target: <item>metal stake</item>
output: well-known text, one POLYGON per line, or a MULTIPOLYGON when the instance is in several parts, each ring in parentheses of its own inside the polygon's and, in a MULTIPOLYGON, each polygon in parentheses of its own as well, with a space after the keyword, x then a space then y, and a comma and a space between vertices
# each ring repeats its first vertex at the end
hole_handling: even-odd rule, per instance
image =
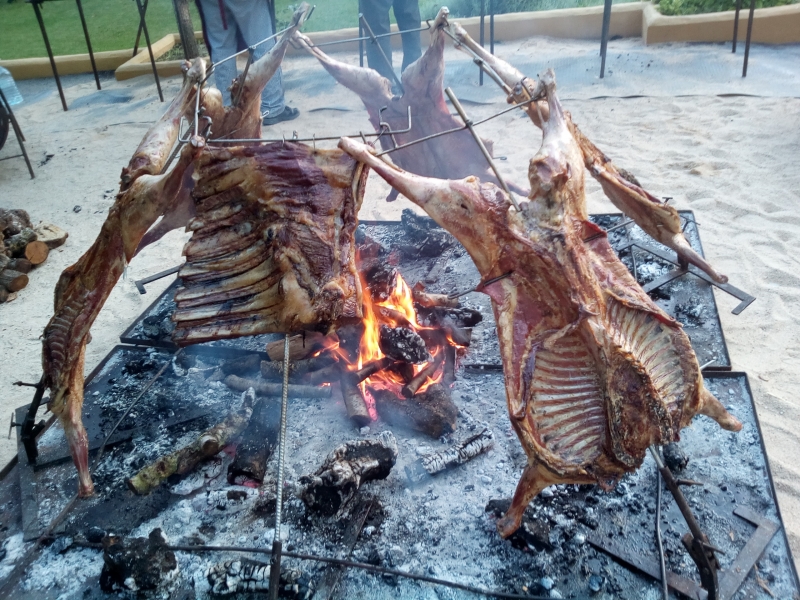
MULTIPOLYGON (((485 17, 485 0, 481 0, 480 7, 480 24, 479 39, 479 43, 482 48, 484 47, 484 39, 485 17)), ((479 74, 479 85, 483 86, 484 73, 483 69, 480 69, 479 74)))
POLYGON ((510 190, 496 166, 492 157, 486 148, 483 142, 474 129, 473 123, 466 114, 463 108, 452 90, 448 87, 445 92, 456 110, 470 132, 495 175, 502 188, 508 195, 515 209, 519 211, 520 207, 515 197, 510 190))
MULTIPOLYGON (((142 32, 141 20, 137 30, 137 34, 135 40, 132 57, 135 57, 138 51, 139 44, 142 32)), ((144 0, 143 7, 144 14, 146 15, 149 0, 144 0)))
MULTIPOLYGON (((31 177, 31 179, 36 178, 24 144, 25 138, 11 108, 10 104, 0 88, 0 104, 7 113, 22 153, 21 155, 24 158, 31 177)), ((15 155, 6 157, 0 160, 4 160, 8 158, 15 158, 20 156, 20 155, 15 155)))
POLYGON ((490 26, 490 53, 494 55, 494 49, 495 35, 494 31, 495 19, 495 13, 494 0, 489 0, 490 26))
MULTIPOLYGON (((245 85, 247 74, 252 63, 255 50, 255 47, 252 46, 248 48, 248 57, 238 88, 235 100, 232 105, 238 107, 245 85)), ((198 127, 198 120, 196 116, 195 122, 195 126, 198 127)), ((197 96, 199 99, 199 89, 197 96)))
POLYGON ((746 39, 744 59, 742 78, 746 77, 747 71, 751 39, 752 30, 756 0, 751 0, 746 39))
POLYGON ((142 2, 141 0, 136 0, 136 2, 140 17, 140 26, 144 34, 148 49, 151 64, 159 96, 161 102, 164 102, 164 99, 160 83, 160 79, 158 73, 147 27, 142 2))
MULTIPOLYGON (((359 66, 362 67, 364 66, 364 40, 362 39, 364 35, 364 31, 361 19, 359 19, 359 26, 358 24, 359 31, 358 35, 359 39, 359 66)), ((363 12, 361 0, 359 0, 358 6, 359 16, 363 12)))
POLYGON ((392 66, 392 64, 379 44, 376 37, 364 16, 362 12, 359 15, 359 20, 370 39, 372 44, 375 44, 382 59, 388 67, 393 80, 400 90, 402 96, 404 89, 400 80, 397 76, 392 66))
POLYGON ((604 78, 604 74, 608 41, 609 35, 612 2, 613 0, 605 0, 602 26, 601 43, 601 65, 600 78, 604 78))
POLYGON ((741 0, 736 0, 735 16, 733 33, 732 48, 732 53, 736 53, 738 32, 738 28, 739 18, 741 6, 741 0))
POLYGON ((276 499, 276 515, 270 572, 269 596, 271 600, 277 600, 280 579, 281 557, 282 552, 281 531, 284 469, 286 448, 286 428, 289 378, 289 337, 287 333, 284 340, 283 381, 278 456, 278 469, 276 499))
POLYGON ((56 83, 59 93, 63 109, 66 113, 68 109, 63 90, 58 73, 54 57, 41 13, 39 4, 44 0, 34 0, 32 3, 41 32, 56 83))
POLYGON ((667 578, 667 572, 663 544, 661 529, 661 521, 662 485, 661 478, 658 471, 656 475, 657 491, 656 497, 655 532, 659 557, 659 561, 662 589, 662 594, 663 600, 669 600, 669 588, 667 578))
POLYGON ((81 0, 76 0, 77 5, 83 29, 88 51, 96 84, 98 90, 101 90, 101 86, 95 60, 88 30, 82 6, 81 0))

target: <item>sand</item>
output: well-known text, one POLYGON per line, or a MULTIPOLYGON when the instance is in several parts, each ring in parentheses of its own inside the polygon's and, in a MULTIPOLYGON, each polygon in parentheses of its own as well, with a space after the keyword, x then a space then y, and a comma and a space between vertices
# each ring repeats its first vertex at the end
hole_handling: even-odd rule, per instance
MULTIPOLYGON (((780 504, 795 557, 800 557, 800 442, 800 402, 794 392, 800 387, 800 258, 800 172, 795 164, 800 152, 800 99, 789 97, 720 97, 726 88, 723 81, 715 92, 687 97, 670 96, 664 72, 652 74, 649 97, 572 99, 565 103, 579 125, 616 163, 633 171, 647 188, 658 196, 672 196, 676 208, 695 210, 707 258, 737 286, 758 298, 741 316, 729 314, 738 301, 718 292, 717 300, 734 370, 747 371, 757 405, 780 504)), ((37 381, 41 373, 39 336, 52 313, 52 292, 60 272, 78 258, 94 240, 117 190, 119 175, 148 127, 166 108, 157 99, 151 77, 124 82, 105 79, 103 92, 97 93, 89 77, 65 79, 65 89, 72 108, 63 114, 52 82, 26 83, 22 92, 50 91, 17 108, 37 177, 30 181, 21 158, 0 162, 0 207, 28 209, 33 219, 51 222, 71 232, 68 242, 30 275, 31 283, 14 302, 0 306, 0 417, 31 401, 31 389, 10 386, 13 381, 37 381)), ((331 135, 371 130, 358 99, 342 88, 336 88, 318 66, 308 58, 287 59, 287 99, 304 112, 299 119, 269 134, 331 135)), ((173 279, 168 278, 149 285, 147 295, 139 295, 133 281, 179 263, 186 234, 176 230, 138 256, 114 290, 92 329, 93 342, 87 347, 87 374, 118 341, 118 336, 173 279)), ((525 119, 511 112, 482 126, 481 134, 495 141, 495 152, 504 173, 511 180, 524 182, 528 161, 540 144, 540 133, 525 119)), ((372 176, 361 219, 396 219, 409 202, 384 203, 387 186, 372 176)), ((590 179, 588 199, 590 212, 616 211, 590 179)), ((506 105, 497 93, 492 104, 466 104, 471 116, 486 117, 506 105)), ((16 453, 16 442, 0 437, 0 463, 5 464, 16 453)), ((538 39, 554 56, 578 43, 538 39)), ((497 48, 500 55, 525 53, 525 43, 497 48)), ((168 101, 178 89, 178 79, 162 82, 168 101)), ((16 151, 13 138, 0 153, 0 158, 16 151)), ((673 57, 678 49, 673 45, 663 50, 673 57)), ((721 55, 725 48, 709 46, 721 55)), ((642 42, 630 40, 631 49, 642 42)))

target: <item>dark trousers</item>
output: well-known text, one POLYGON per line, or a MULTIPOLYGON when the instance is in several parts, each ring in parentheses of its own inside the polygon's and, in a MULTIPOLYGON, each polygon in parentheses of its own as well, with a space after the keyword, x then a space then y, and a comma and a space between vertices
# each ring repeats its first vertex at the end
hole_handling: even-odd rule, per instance
MULTIPOLYGON (((393 9, 399 30, 416 29, 420 27, 421 20, 418 0, 361 0, 361 11, 375 36, 390 32, 389 8, 393 9)), ((421 56, 420 31, 402 34, 403 58, 401 71, 421 56)), ((366 52, 369 66, 391 81, 392 77, 388 66, 383 60, 377 47, 370 41, 366 41, 366 52)), ((390 62, 392 59, 391 38, 387 36, 377 40, 390 62)))

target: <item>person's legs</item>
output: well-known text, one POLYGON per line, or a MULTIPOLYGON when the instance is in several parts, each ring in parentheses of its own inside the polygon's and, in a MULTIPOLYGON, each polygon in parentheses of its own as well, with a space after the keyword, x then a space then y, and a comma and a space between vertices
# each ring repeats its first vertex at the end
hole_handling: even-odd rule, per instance
MULTIPOLYGON (((373 32, 376 36, 390 32, 389 10, 392 4, 392 0, 362 0, 361 5, 362 13, 373 32)), ((391 81, 393 81, 389 67, 383 59, 377 46, 367 39, 365 43, 369 67, 373 69, 391 81)), ((391 39, 388 36, 377 40, 390 63, 392 59, 391 39)))
MULTIPOLYGON (((419 0, 393 0, 393 9, 395 17, 399 30, 416 29, 420 27, 421 19, 419 7, 419 0)), ((403 51, 402 71, 421 56, 421 44, 420 31, 401 34, 403 51)))
MULTIPOLYGON (((230 11, 226 7, 224 21, 220 9, 220 3, 216 0, 199 0, 203 10, 207 38, 210 45, 209 50, 212 62, 216 62, 233 54, 237 51, 236 33, 236 23, 230 11)), ((232 81, 237 77, 237 72, 235 60, 231 60, 214 67, 214 82, 217 88, 221 91, 224 104, 228 106, 231 102, 230 88, 232 81)))
MULTIPOLYGON (((253 45, 274 34, 266 0, 223 0, 235 16, 235 22, 242 34, 245 42, 249 46, 253 45)), ((282 81, 282 72, 279 68, 263 90, 262 95, 261 111, 263 116, 273 117, 283 112, 285 106, 285 102, 282 81)), ((276 44, 277 40, 273 39, 256 47, 253 60, 257 60, 263 56, 276 44)))

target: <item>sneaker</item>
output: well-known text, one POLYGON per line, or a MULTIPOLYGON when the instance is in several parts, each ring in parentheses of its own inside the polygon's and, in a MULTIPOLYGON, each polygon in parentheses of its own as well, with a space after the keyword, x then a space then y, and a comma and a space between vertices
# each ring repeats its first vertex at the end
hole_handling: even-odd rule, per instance
POLYGON ((294 120, 298 117, 300 113, 299 109, 291 107, 287 105, 282 112, 274 116, 268 116, 263 118, 262 123, 265 126, 270 126, 282 122, 294 120))

